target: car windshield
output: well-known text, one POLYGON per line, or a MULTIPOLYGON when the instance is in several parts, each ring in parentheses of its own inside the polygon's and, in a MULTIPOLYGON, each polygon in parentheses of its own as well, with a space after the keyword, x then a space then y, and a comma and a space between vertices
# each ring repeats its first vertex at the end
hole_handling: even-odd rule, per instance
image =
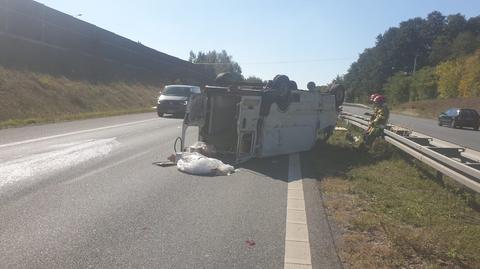
POLYGON ((168 96, 183 96, 187 97, 191 95, 191 91, 189 87, 166 87, 162 94, 168 96))

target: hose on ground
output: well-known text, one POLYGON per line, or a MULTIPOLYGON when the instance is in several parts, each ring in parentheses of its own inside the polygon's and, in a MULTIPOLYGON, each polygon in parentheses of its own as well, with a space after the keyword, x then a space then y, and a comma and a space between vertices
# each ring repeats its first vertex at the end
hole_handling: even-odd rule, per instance
POLYGON ((180 148, 183 143, 182 139, 181 137, 177 137, 174 143, 174 152, 180 152, 184 150, 182 149, 179 150, 181 151, 177 151, 177 144, 180 140, 180 148))

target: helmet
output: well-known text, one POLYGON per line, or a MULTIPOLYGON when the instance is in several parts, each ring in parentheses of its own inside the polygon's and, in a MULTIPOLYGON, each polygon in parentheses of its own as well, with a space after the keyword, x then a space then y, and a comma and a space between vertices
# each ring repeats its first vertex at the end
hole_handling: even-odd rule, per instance
POLYGON ((371 94, 369 98, 370 102, 374 102, 375 97, 376 97, 380 94, 376 93, 372 93, 374 94, 371 94))
POLYGON ((376 104, 383 104, 385 101, 385 97, 382 95, 378 94, 374 99, 373 102, 376 104))

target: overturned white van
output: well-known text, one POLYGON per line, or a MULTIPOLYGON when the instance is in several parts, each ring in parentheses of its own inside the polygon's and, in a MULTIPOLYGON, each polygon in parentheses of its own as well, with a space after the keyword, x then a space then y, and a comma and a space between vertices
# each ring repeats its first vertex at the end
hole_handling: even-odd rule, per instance
POLYGON ((255 157, 265 157, 311 150, 317 140, 328 138, 335 128, 340 106, 343 102, 345 91, 341 85, 331 85, 328 92, 324 93, 316 90, 314 84, 309 83, 310 91, 298 90, 295 83, 284 76, 278 76, 266 85, 258 84, 236 84, 225 86, 206 86, 200 94, 191 95, 184 121, 181 140, 185 141, 186 130, 190 126, 198 126, 198 140, 214 148, 216 157, 231 163, 240 163, 255 157))

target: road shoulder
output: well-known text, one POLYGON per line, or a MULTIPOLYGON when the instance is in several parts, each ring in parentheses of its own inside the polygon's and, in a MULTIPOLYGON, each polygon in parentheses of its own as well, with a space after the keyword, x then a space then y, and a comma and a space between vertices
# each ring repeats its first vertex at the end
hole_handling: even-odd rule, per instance
POLYGON ((342 264, 338 255, 336 246, 339 238, 339 234, 334 223, 329 220, 327 213, 324 207, 320 186, 320 182, 314 175, 314 168, 308 153, 303 153, 301 158, 305 204, 307 215, 307 220, 310 242, 311 254, 313 268, 343 268, 342 264))

